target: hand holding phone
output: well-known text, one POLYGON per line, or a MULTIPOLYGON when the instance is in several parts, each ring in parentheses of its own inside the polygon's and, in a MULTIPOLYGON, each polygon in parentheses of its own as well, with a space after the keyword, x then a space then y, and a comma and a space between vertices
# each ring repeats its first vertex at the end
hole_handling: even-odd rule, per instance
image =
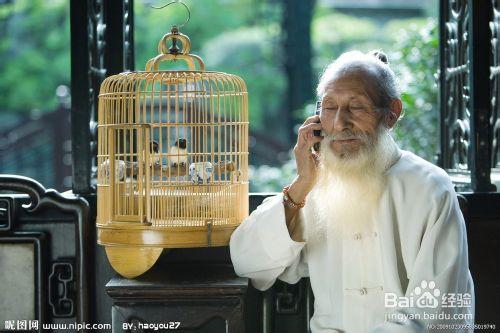
POLYGON ((291 193, 295 187, 294 198, 300 201, 314 186, 317 181, 319 170, 319 143, 323 140, 322 131, 322 126, 319 121, 319 114, 321 109, 321 105, 318 101, 315 116, 312 115, 306 119, 298 131, 297 142, 294 148, 294 152, 297 168, 297 176, 293 184, 301 184, 298 188, 303 188, 302 195, 297 194, 297 187, 292 186, 290 189, 291 193))

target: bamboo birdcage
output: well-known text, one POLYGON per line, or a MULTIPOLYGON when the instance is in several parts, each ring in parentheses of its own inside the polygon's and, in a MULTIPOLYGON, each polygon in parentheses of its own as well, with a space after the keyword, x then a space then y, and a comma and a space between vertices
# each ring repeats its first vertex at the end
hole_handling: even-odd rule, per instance
POLYGON ((231 233, 248 214, 248 98, 245 83, 240 77, 226 73, 206 71, 202 59, 190 53, 190 39, 173 27, 171 33, 165 35, 158 44, 159 55, 149 60, 144 72, 126 72, 106 78, 102 83, 99 96, 98 133, 98 200, 97 215, 98 243, 104 245, 110 263, 117 272, 126 277, 134 277, 148 270, 155 262, 164 248, 223 246, 228 244, 231 233), (163 71, 159 69, 160 63, 178 60, 186 62, 189 70, 163 71))

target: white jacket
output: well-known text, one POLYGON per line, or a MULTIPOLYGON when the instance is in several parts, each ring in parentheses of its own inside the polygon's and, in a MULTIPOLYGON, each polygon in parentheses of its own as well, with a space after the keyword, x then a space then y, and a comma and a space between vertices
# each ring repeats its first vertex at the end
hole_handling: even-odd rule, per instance
POLYGON ((401 156, 387 171, 387 184, 380 202, 380 210, 376 220, 376 231, 348 238, 332 237, 324 242, 307 242, 307 224, 311 214, 307 205, 300 211, 298 223, 299 241, 292 240, 286 226, 282 194, 267 198, 232 234, 230 242, 231 257, 236 273, 241 276, 250 278, 253 285, 260 290, 269 289, 279 279, 292 284, 298 282, 300 278, 309 276, 315 299, 313 316, 310 322, 312 333, 341 332, 354 333, 427 332, 431 325, 439 325, 439 332, 474 332, 467 325, 473 325, 474 303, 474 287, 468 266, 468 252, 465 224, 454 189, 449 177, 444 171, 410 152, 400 150, 401 156))

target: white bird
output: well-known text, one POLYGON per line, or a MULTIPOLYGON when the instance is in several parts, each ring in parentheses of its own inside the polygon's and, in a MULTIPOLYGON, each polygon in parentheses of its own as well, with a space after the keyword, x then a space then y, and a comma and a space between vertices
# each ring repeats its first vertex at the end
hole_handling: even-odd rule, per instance
MULTIPOLYGON (((115 165, 115 181, 123 181, 125 178, 127 169, 127 165, 125 161, 116 159, 114 163, 115 165)), ((110 161, 109 159, 107 160, 101 164, 101 171, 103 175, 103 176, 109 180, 110 176, 110 161)))
POLYGON ((191 163, 189 167, 189 175, 192 182, 197 184, 201 184, 208 183, 210 180, 211 176, 213 172, 213 167, 211 163, 212 162, 199 162, 195 163, 191 163))
MULTIPOLYGON (((139 171, 139 164, 134 161, 126 161, 119 159, 115 159, 115 181, 123 181, 127 177, 136 177, 139 171)), ((152 140, 150 143, 150 167, 161 167, 161 163, 159 154, 159 146, 156 141, 152 140)), ((110 175, 110 163, 109 158, 101 164, 101 172, 105 178, 109 179, 110 175)))
POLYGON ((169 155, 170 165, 173 167, 181 166, 179 167, 184 168, 187 166, 188 159, 187 150, 187 140, 183 138, 179 138, 175 143, 174 145, 170 147, 169 151, 169 155))

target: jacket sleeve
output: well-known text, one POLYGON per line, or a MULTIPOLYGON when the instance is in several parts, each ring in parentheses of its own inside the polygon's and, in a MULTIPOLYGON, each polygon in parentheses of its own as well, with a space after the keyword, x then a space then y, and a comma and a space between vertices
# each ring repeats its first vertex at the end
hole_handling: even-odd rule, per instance
POLYGON ((409 270, 409 280, 404 299, 413 300, 413 305, 406 306, 402 302, 395 305, 391 300, 388 304, 386 294, 386 322, 374 328, 371 333, 410 333, 435 331, 444 332, 473 332, 474 314, 474 288, 469 269, 466 227, 452 183, 445 180, 429 198, 432 208, 428 216, 427 226, 423 235, 418 253, 413 265, 409 270))
MULTIPOLYGON (((265 290, 271 287, 277 278, 289 283, 296 283, 302 276, 308 276, 307 263, 304 249, 306 242, 293 240, 290 236, 286 224, 282 193, 272 197, 266 198, 260 206, 250 214, 232 234, 230 240, 230 249, 231 259, 236 273, 240 276, 250 278, 253 285, 256 289, 265 290)), ((302 218, 299 217, 296 230, 301 230, 302 218)), ((300 234, 296 238, 294 233, 294 239, 304 240, 300 234)))

